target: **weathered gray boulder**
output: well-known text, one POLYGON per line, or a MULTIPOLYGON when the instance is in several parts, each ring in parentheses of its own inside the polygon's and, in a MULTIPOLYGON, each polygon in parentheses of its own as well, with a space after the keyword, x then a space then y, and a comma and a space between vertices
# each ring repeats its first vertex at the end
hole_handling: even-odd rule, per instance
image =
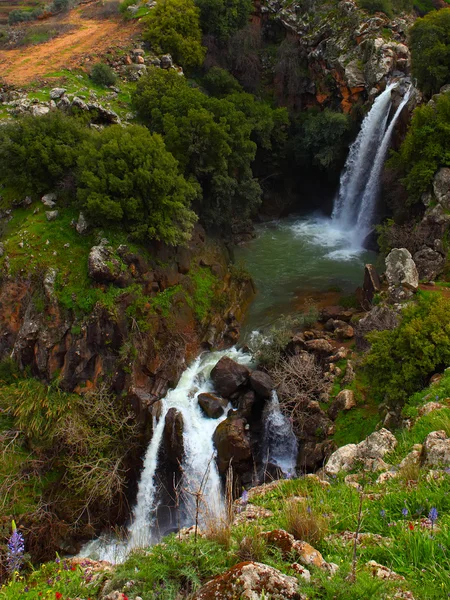
POLYGON ((211 418, 216 419, 223 415, 224 411, 228 404, 228 401, 214 394, 210 393, 200 393, 197 399, 199 404, 203 411, 207 416, 211 418))
POLYGON ((443 255, 429 247, 424 247, 415 253, 413 259, 416 265, 419 277, 421 280, 434 281, 438 275, 443 272, 445 264, 445 258, 443 255))
POLYGON ((87 108, 89 111, 93 111, 97 113, 97 119, 103 123, 112 124, 119 124, 120 120, 119 116, 112 110, 106 108, 98 103, 92 102, 87 104, 87 108))
POLYGON ((439 170, 434 177, 433 184, 433 188, 434 194, 438 203, 446 210, 450 210, 450 168, 444 167, 439 170))
POLYGON ((41 199, 41 200, 44 205, 45 206, 49 208, 54 208, 56 205, 56 201, 57 197, 55 193, 51 193, 44 195, 41 199))
POLYGON ((101 244, 91 248, 88 258, 88 271, 91 278, 100 283, 113 282, 121 287, 125 285, 129 279, 127 271, 123 264, 114 253, 113 249, 105 244, 101 244))
POLYGON ((77 222, 75 226, 76 231, 81 235, 86 234, 89 229, 89 224, 83 212, 80 212, 79 215, 77 222))
POLYGON ((398 326, 400 319, 399 315, 396 311, 389 307, 381 305, 376 305, 356 324, 355 337, 356 345, 359 350, 367 350, 370 346, 370 345, 366 338, 367 334, 373 331, 378 331, 391 330, 398 326))
POLYGON ((338 415, 342 411, 347 411, 356 406, 356 402, 353 391, 348 389, 344 389, 337 395, 333 403, 328 412, 330 418, 334 420, 338 415))
POLYGON ((274 384, 271 378, 268 374, 264 372, 259 370, 255 370, 250 373, 250 384, 255 393, 262 398, 269 398, 274 388, 274 384))
POLYGON ((169 69, 173 66, 173 62, 172 58, 170 54, 167 54, 160 57, 160 67, 163 69, 169 69))
POLYGON ((49 113, 51 111, 50 110, 49 106, 39 104, 33 105, 31 105, 30 112, 34 117, 38 117, 43 116, 49 113))
POLYGON ((374 265, 370 264, 366 264, 365 266, 363 288, 363 297, 367 302, 371 303, 375 294, 381 291, 381 285, 379 277, 374 265))
POLYGON ((53 88, 50 92, 50 98, 51 100, 55 100, 59 99, 65 94, 67 90, 64 88, 53 88))
POLYGON ((52 211, 46 211, 46 218, 48 222, 56 220, 59 215, 59 211, 58 210, 54 210, 52 211))
POLYGON ((424 465, 429 466, 450 466, 450 439, 443 430, 432 432, 428 435, 423 445, 423 449, 424 465))
POLYGON ((86 111, 88 110, 88 107, 86 103, 80 98, 76 96, 76 97, 73 98, 71 105, 73 107, 75 107, 81 110, 86 111))
POLYGON ((215 390, 219 395, 226 398, 233 394, 241 386, 248 381, 250 372, 248 368, 237 363, 228 357, 223 356, 211 371, 211 378, 213 382, 215 390))
POLYGON ((210 600, 214 598, 225 600, 230 600, 236 598, 244 598, 248 600, 260 600, 263 594, 273 600, 300 600, 306 597, 299 593, 299 583, 296 577, 284 575, 277 569, 258 562, 249 561, 237 564, 221 575, 217 576, 199 589, 193 596, 193 600, 210 600))
POLYGON ((402 287, 407 290, 414 292, 417 291, 419 283, 419 278, 416 266, 409 251, 405 248, 394 248, 385 259, 386 267, 386 276, 389 286, 396 287, 402 287))
POLYGON ((316 353, 320 355, 330 355, 333 351, 333 347, 327 340, 323 339, 313 339, 305 342, 306 349, 310 352, 316 353))

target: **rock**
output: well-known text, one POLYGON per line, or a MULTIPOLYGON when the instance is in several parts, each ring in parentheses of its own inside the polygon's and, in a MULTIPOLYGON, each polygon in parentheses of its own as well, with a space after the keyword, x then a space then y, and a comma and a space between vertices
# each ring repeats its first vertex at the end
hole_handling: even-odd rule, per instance
POLYGON ((70 105, 84 111, 88 111, 88 107, 86 103, 80 98, 78 97, 74 97, 70 105))
POLYGON ((205 414, 210 418, 216 419, 223 415, 224 411, 228 404, 228 401, 214 394, 210 393, 200 393, 197 399, 200 406, 205 414))
POLYGON ((311 575, 310 571, 303 566, 298 563, 294 563, 290 566, 296 573, 299 577, 303 579, 308 583, 311 581, 311 575))
POLYGON ((234 502, 237 504, 235 516, 233 520, 233 525, 238 525, 247 523, 266 518, 270 518, 274 514, 269 510, 264 508, 250 503, 248 503, 244 506, 239 505, 240 500, 238 500, 234 502))
POLYGON ((436 410, 439 410, 445 408, 444 405, 439 402, 435 401, 431 401, 419 408, 418 412, 419 416, 423 416, 428 414, 436 410))
POLYGON ((352 469, 357 462, 361 462, 364 469, 372 471, 381 470, 388 467, 382 458, 396 447, 397 441, 394 435, 388 430, 383 428, 370 434, 367 438, 358 444, 350 444, 343 446, 331 455, 325 467, 325 472, 329 475, 335 475, 342 471, 348 471, 352 469))
POLYGON ((297 461, 298 468, 303 472, 310 473, 316 471, 321 468, 326 461, 336 449, 336 444, 331 440, 326 440, 321 442, 309 441, 303 441, 299 446, 297 461))
POLYGON ((297 578, 285 575, 273 567, 257 562, 248 561, 237 564, 223 574, 214 578, 203 586, 192 596, 193 600, 234 600, 238 598, 249 600, 260 600, 263 594, 273 600, 299 600, 305 597, 299 593, 299 584, 297 578))
POLYGON ((371 303, 375 294, 381 291, 381 285, 379 277, 374 265, 370 264, 366 264, 364 274, 363 293, 363 297, 366 302, 371 303))
POLYGON ((409 251, 405 248, 394 248, 385 259, 386 265, 386 275, 387 281, 390 287, 396 287, 400 286, 406 290, 413 292, 417 291, 419 283, 419 278, 416 266, 409 251))
POLYGON ((43 116, 49 113, 51 111, 50 110, 49 106, 46 106, 38 104, 36 105, 31 106, 30 113, 31 111, 32 116, 37 117, 43 116))
POLYGON ((64 88, 53 88, 50 92, 50 98, 51 100, 55 100, 59 99, 65 94, 67 90, 64 88))
POLYGON ((399 469, 403 469, 407 467, 412 466, 420 465, 422 457, 423 446, 420 444, 416 444, 411 452, 401 461, 399 465, 399 469))
POLYGON ((101 123, 110 124, 119 124, 120 120, 119 116, 112 110, 104 107, 98 103, 92 102, 86 105, 88 110, 97 114, 96 120, 100 121, 101 123))
POLYGON ((254 391, 250 390, 243 395, 239 398, 238 407, 238 411, 240 416, 244 417, 247 419, 249 419, 252 413, 253 407, 256 401, 256 396, 254 391))
POLYGON ((413 258, 416 265, 419 277, 421 280, 430 281, 434 281, 437 277, 437 276, 443 272, 445 264, 445 257, 431 248, 425 247, 415 253, 413 258))
POLYGON ((346 323, 341 321, 335 321, 335 323, 340 323, 340 325, 339 326, 335 328, 334 332, 337 338, 341 340, 348 339, 350 339, 354 337, 354 331, 353 327, 346 323))
POLYGON ((347 411, 356 406, 356 402, 354 397, 354 393, 352 390, 344 389, 337 395, 333 403, 328 412, 330 418, 334 420, 338 415, 342 411, 347 411))
POLYGON ((255 393, 262 398, 269 398, 274 388, 274 384, 270 376, 266 373, 262 371, 257 370, 250 372, 250 384, 255 393))
POLYGON ((170 54, 166 54, 166 55, 161 56, 160 63, 160 67, 163 69, 169 69, 173 66, 173 62, 172 58, 170 54))
POLYGON ((327 340, 323 339, 315 339, 305 342, 305 345, 308 351, 311 352, 316 353, 320 355, 330 355, 333 351, 333 347, 327 340))
POLYGON ((69 99, 65 96, 64 96, 60 98, 60 99, 57 103, 57 108, 60 110, 64 110, 70 107, 71 103, 69 99))
POLYGON ((243 473, 252 467, 252 452, 249 437, 246 428, 246 419, 234 414, 232 414, 219 424, 214 433, 213 437, 213 441, 217 451, 217 461, 220 474, 226 473, 231 461, 234 469, 239 473, 243 473))
POLYGON ((56 268, 49 268, 45 275, 43 282, 44 289, 47 299, 51 302, 55 300, 55 293, 54 288, 56 280, 57 272, 56 268))
POLYGON ((433 184, 433 188, 434 194, 438 203, 446 210, 450 210, 450 168, 444 167, 439 170, 434 177, 433 184))
POLYGON ((127 279, 127 272, 123 270, 123 264, 115 255, 112 249, 106 245, 102 244, 91 248, 88 258, 88 271, 91 278, 100 283, 110 282, 114 282, 119 285, 124 286, 127 279))
POLYGON ((52 208, 56 206, 56 201, 57 197, 55 193, 51 193, 44 195, 41 199, 41 200, 45 207, 52 208))
POLYGON ((165 418, 163 441, 167 460, 176 466, 181 465, 184 457, 184 449, 183 436, 184 426, 182 413, 175 408, 171 407, 168 411, 165 418))
POLYGON ((355 378, 355 372, 354 370, 352 361, 348 360, 346 366, 345 373, 341 383, 346 386, 351 384, 354 380, 355 378))
POLYGON ((221 396, 226 398, 230 396, 239 389, 238 388, 247 382, 250 374, 248 368, 235 362, 227 357, 225 356, 220 359, 211 372, 211 376, 216 392, 221 396))
POLYGON ((358 322, 355 329, 355 339, 358 350, 366 350, 370 348, 370 345, 365 336, 372 331, 376 331, 391 330, 398 326, 400 319, 398 312, 391 308, 386 306, 379 305, 374 307, 361 319, 358 322))
POLYGON ((47 221, 51 221, 56 220, 59 215, 59 211, 58 210, 54 210, 52 211, 46 211, 46 215, 47 221))
POLYGON ((424 466, 446 466, 450 465, 450 438, 447 438, 445 431, 441 430, 432 432, 428 435, 423 445, 424 466))
POLYGON ((89 229, 89 224, 83 212, 80 212, 79 215, 75 228, 77 232, 81 235, 86 234, 89 229))
POLYGON ((353 311, 345 308, 341 306, 330 306, 322 309, 320 313, 320 320, 324 322, 328 321, 329 319, 338 320, 349 322, 353 315, 353 311))
POLYGON ((380 564, 373 560, 366 562, 366 566, 370 569, 372 576, 384 580, 395 580, 404 581, 405 579, 403 576, 399 575, 393 571, 386 567, 380 564))
POLYGON ((283 556, 294 556, 298 561, 304 565, 309 566, 311 565, 320 568, 325 568, 326 562, 320 552, 315 549, 307 542, 295 540, 294 536, 282 529, 277 529, 272 531, 264 532, 261 534, 268 544, 276 547, 281 550, 283 556))

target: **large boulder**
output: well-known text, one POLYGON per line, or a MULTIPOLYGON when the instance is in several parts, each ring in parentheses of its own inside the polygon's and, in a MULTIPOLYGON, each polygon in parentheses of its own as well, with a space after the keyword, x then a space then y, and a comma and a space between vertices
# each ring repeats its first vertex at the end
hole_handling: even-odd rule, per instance
POLYGON ((429 466, 450 466, 450 439, 443 430, 432 432, 428 435, 423 445, 423 449, 424 465, 429 466))
POLYGON ((434 194, 438 203, 446 210, 450 210, 450 168, 444 167, 439 170, 434 177, 433 184, 433 188, 434 194))
POLYGON ((193 596, 193 600, 234 600, 241 598, 248 600, 260 600, 263 594, 272 600, 300 600, 306 597, 299 593, 299 583, 297 578, 285 575, 275 568, 257 562, 250 561, 237 564, 223 574, 214 578, 199 589, 193 596))
POLYGON ((259 370, 255 370, 250 373, 250 384, 255 393, 262 398, 269 398, 274 388, 274 384, 271 378, 268 374, 264 372, 259 370))
POLYGON ((220 417, 224 414, 224 411, 228 404, 228 401, 214 394, 210 393, 200 393, 197 399, 199 404, 206 416, 211 418, 216 419, 220 417))
POLYGON ((416 265, 420 280, 431 281, 435 280, 438 275, 441 274, 444 269, 445 263, 445 258, 443 255, 429 247, 425 246, 420 250, 415 253, 413 258, 416 265))
POLYGON ((400 290, 403 294, 405 299, 410 296, 412 292, 416 292, 419 284, 419 277, 417 269, 410 252, 405 248, 394 248, 385 259, 386 267, 386 276, 389 287, 390 296, 396 299, 404 299, 398 293, 400 290))
POLYGON ((381 305, 376 305, 356 324, 355 335, 356 346, 358 350, 367 350, 370 346, 370 345, 366 337, 367 334, 373 331, 378 331, 391 330, 398 326, 400 319, 398 312, 389 307, 381 305))
POLYGON ((386 463, 382 460, 385 455, 396 447, 397 441, 394 435, 386 429, 383 428, 378 431, 373 432, 364 440, 358 444, 350 444, 343 446, 331 455, 325 467, 325 472, 329 475, 335 475, 342 471, 350 471, 358 462, 362 463, 363 470, 375 471, 386 468, 386 463))
POLYGON ((213 437, 213 441, 217 451, 217 460, 219 472, 223 474, 227 471, 231 461, 232 465, 236 472, 240 473, 244 473, 250 469, 252 465, 252 453, 250 441, 248 433, 246 429, 247 420, 236 414, 232 414, 219 424, 214 433, 213 437))
POLYGON ((330 418, 334 420, 338 415, 342 411, 347 411, 356 406, 356 402, 353 391, 348 389, 344 389, 337 395, 333 403, 328 412, 330 418))
POLYGON ((223 356, 211 371, 211 376, 216 392, 220 395, 226 398, 230 396, 248 381, 250 372, 248 368, 237 363, 228 357, 223 356))
POLYGON ((168 411, 165 417, 163 440, 166 458, 169 462, 175 465, 181 465, 184 457, 184 449, 183 438, 184 426, 182 413, 172 406, 168 411))

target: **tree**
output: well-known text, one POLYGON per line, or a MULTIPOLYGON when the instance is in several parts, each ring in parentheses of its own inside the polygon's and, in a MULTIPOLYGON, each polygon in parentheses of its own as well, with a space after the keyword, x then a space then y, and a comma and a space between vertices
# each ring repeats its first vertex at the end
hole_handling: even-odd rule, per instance
POLYGON ((201 82, 203 86, 209 94, 218 97, 222 97, 232 93, 242 91, 242 88, 238 81, 228 71, 216 66, 211 68, 203 78, 201 82))
POLYGON ((428 95, 438 92, 441 87, 450 81, 450 8, 431 12, 424 17, 416 21, 410 31, 410 43, 412 62, 412 74, 416 79, 421 90, 428 95))
POLYGON ((200 10, 200 20, 202 29, 205 34, 211 34, 221 41, 225 41, 238 30, 243 28, 247 24, 253 8, 252 0, 196 0, 196 3, 200 10))
POLYGON ((80 120, 66 116, 59 111, 55 111, 39 117, 28 116, 20 118, 17 122, 9 123, 0 128, 0 180, 9 188, 22 195, 42 194, 52 190, 58 182, 75 167, 80 145, 87 135, 87 129, 80 120))
POLYGON ((159 53, 170 53, 176 63, 187 69, 202 65, 207 50, 201 44, 202 36, 199 21, 199 11, 193 0, 159 0, 145 20, 146 28, 144 39, 149 42, 155 51, 159 53))
POLYGON ((123 222, 137 239, 157 239, 172 245, 183 243, 189 239, 196 217, 189 207, 198 194, 198 187, 179 174, 177 161, 166 149, 161 136, 152 134, 144 127, 135 125, 127 128, 112 126, 100 132, 94 132, 82 148, 78 162, 78 197, 84 209, 92 220, 97 223, 112 222, 123 222))

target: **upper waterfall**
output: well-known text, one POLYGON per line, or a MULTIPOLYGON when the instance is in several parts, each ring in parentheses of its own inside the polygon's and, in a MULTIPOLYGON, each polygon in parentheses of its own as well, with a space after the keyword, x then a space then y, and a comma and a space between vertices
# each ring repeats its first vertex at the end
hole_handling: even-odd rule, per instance
POLYGON ((336 198, 332 214, 332 219, 339 228, 348 232, 354 245, 361 247, 370 230, 374 215, 379 189, 381 171, 385 160, 394 126, 402 110, 410 98, 412 88, 410 86, 390 122, 389 117, 392 105, 391 92, 399 83, 390 83, 386 88, 375 100, 371 109, 364 119, 359 133, 350 150, 340 181, 339 191, 336 198))

